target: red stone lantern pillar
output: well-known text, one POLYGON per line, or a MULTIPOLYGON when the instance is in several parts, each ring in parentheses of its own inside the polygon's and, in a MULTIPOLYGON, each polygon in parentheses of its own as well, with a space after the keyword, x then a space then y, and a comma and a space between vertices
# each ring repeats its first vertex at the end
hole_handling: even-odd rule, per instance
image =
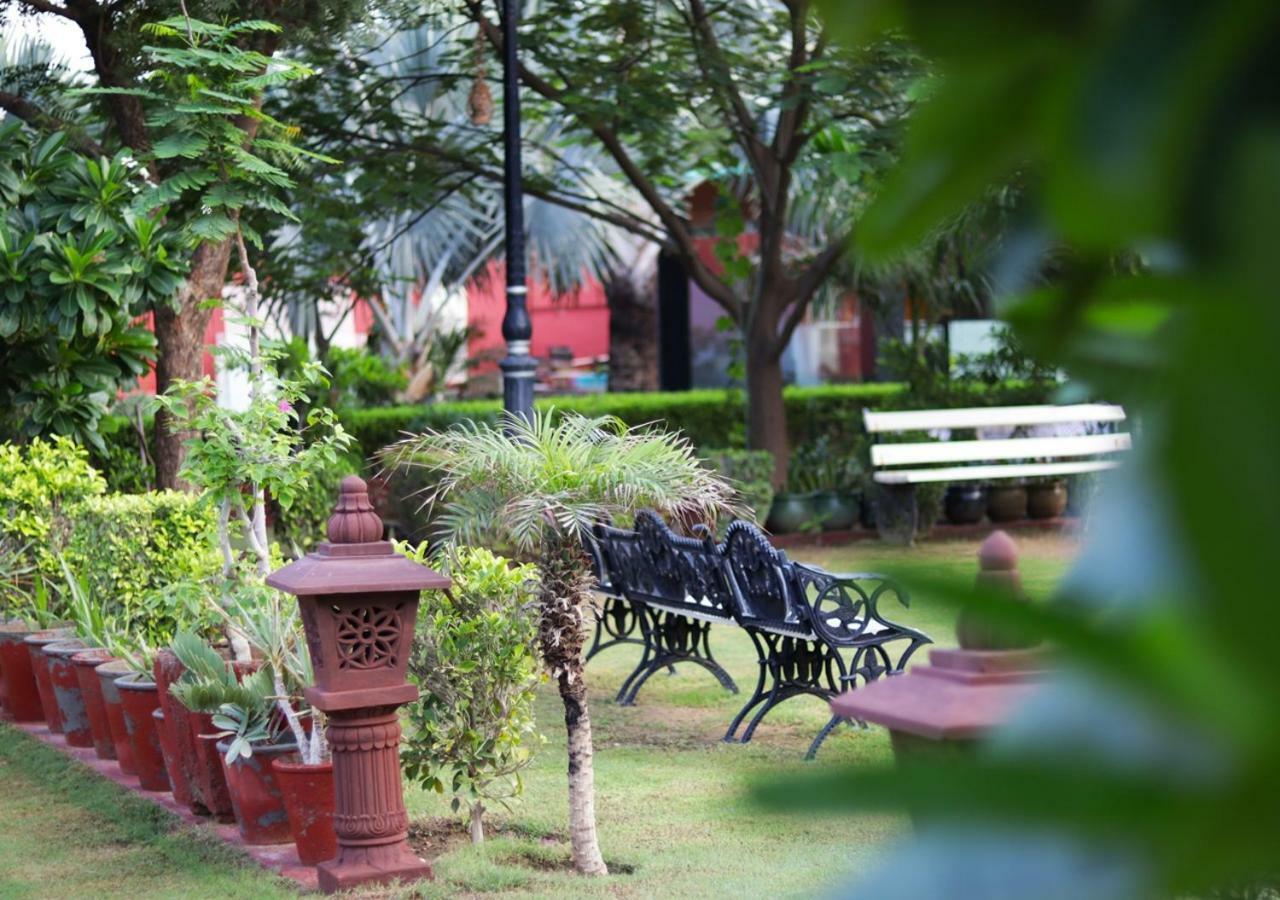
MULTIPOLYGON (((939 747, 968 748, 1003 721, 1044 680, 1048 660, 1044 649, 1031 646, 1023 635, 987 623, 982 616, 963 609, 957 627, 960 649, 932 649, 928 665, 915 665, 904 674, 843 693, 830 703, 834 714, 882 725, 889 728, 895 754, 933 752, 939 747)), ((985 540, 979 551, 978 588, 991 592, 1004 592, 1021 599, 1016 546, 1004 531, 996 531, 985 540)))
POLYGON ((431 877, 431 866, 416 856, 407 843, 408 818, 404 805, 399 759, 401 730, 397 708, 419 696, 417 688, 405 681, 421 590, 449 588, 450 579, 396 553, 390 543, 382 540, 382 523, 372 508, 365 482, 354 475, 343 480, 337 506, 328 524, 328 541, 320 543, 314 551, 269 576, 266 583, 298 598, 316 683, 304 692, 309 703, 329 716, 327 735, 333 757, 335 800, 334 823, 339 845, 339 856, 318 866, 319 886, 329 894, 365 883, 431 877))

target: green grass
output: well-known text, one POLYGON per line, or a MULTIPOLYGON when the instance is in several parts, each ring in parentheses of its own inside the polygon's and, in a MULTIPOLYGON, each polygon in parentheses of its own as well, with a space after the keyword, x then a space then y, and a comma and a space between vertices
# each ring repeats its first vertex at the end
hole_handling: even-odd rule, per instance
MULTIPOLYGON (((892 757, 883 731, 843 729, 829 737, 816 763, 803 763, 803 752, 828 715, 824 704, 809 698, 794 699, 770 714, 750 745, 725 745, 719 738, 743 699, 727 694, 707 673, 691 666, 650 679, 634 708, 621 708, 611 699, 638 656, 635 646, 606 650, 588 668, 596 753, 597 812, 604 855, 617 874, 598 880, 581 880, 568 872, 567 809, 562 712, 555 693, 544 686, 538 701, 538 719, 547 741, 527 773, 525 802, 511 812, 492 815, 493 835, 483 848, 472 848, 450 817, 447 800, 409 786, 406 799, 411 815, 429 835, 428 856, 435 857, 436 881, 418 892, 427 897, 490 894, 530 897, 700 897, 715 894, 781 897, 811 896, 872 861, 883 843, 901 832, 906 823, 895 817, 850 814, 830 817, 765 815, 755 809, 748 796, 750 782, 816 766, 884 764, 892 757)), ((0 897, 31 896, 277 896, 279 881, 240 867, 237 858, 184 830, 170 830, 165 818, 90 775, 79 775, 40 747, 21 759, 34 742, 0 730, 0 859, 20 862, 0 867, 0 897)), ((835 570, 879 569, 910 576, 973 578, 976 543, 955 541, 902 550, 868 543, 792 554, 835 570)), ((1058 537, 1021 537, 1023 582, 1032 596, 1045 596, 1068 564, 1074 544, 1058 537)), ((923 629, 942 645, 953 645, 954 610, 917 592, 910 610, 885 609, 886 616, 923 629)), ((756 662, 749 640, 731 628, 713 631, 713 651, 746 692, 755 681, 756 662)))

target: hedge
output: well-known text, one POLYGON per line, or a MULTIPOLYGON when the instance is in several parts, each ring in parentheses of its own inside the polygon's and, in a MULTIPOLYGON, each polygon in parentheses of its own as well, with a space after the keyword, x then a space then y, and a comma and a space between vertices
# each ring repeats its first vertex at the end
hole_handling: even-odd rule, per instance
MULTIPOLYGON (((745 400, 741 391, 694 390, 681 392, 603 393, 538 399, 535 407, 542 411, 551 408, 594 416, 611 414, 632 425, 659 422, 664 428, 681 431, 699 448, 743 447, 744 443, 745 400)), ((787 388, 784 394, 792 443, 803 443, 822 433, 851 437, 861 431, 862 408, 893 407, 904 391, 900 384, 865 383, 858 384, 787 388)), ((400 438, 404 432, 418 432, 428 428, 444 429, 467 419, 497 422, 502 407, 499 400, 477 400, 419 405, 340 410, 343 426, 355 437, 367 457, 400 438)))

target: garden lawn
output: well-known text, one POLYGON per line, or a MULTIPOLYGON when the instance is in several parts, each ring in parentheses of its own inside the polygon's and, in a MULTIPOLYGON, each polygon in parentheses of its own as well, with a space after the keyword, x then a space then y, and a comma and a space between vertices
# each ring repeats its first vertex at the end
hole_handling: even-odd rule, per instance
MULTIPOLYGON (((548 740, 527 772, 525 801, 513 811, 491 814, 491 836, 484 848, 471 848, 461 825, 451 819, 446 799, 408 785, 406 801, 415 824, 413 840, 436 867, 436 881, 413 892, 390 891, 390 895, 440 897, 492 893, 536 897, 701 897, 715 895, 809 897, 872 864, 884 843, 901 833, 906 821, 890 816, 765 815, 754 808, 746 792, 753 781, 821 766, 885 764, 892 759, 885 732, 842 727, 825 742, 816 763, 803 763, 803 753, 829 713, 815 698, 796 698, 773 711, 747 746, 721 743, 724 729, 755 681, 757 665, 749 639, 733 628, 712 631, 712 648, 744 693, 730 696, 705 671, 689 665, 650 679, 633 708, 619 707, 612 698, 640 653, 635 645, 609 649, 588 664, 596 754, 597 811, 603 852, 614 874, 596 880, 579 879, 568 870, 567 807, 562 706, 549 684, 540 689, 538 724, 548 740)), ((280 882, 210 840, 169 824, 168 818, 7 728, 0 732, 0 896, 269 897, 286 893, 280 882)), ((834 570, 883 570, 904 577, 973 579, 977 543, 965 540, 897 550, 869 542, 791 554, 834 570)), ((1021 537, 1023 581, 1032 597, 1045 597, 1069 564, 1076 543, 1060 536, 1021 537)), ((922 629, 942 645, 954 645, 954 610, 918 591, 909 610, 888 606, 881 614, 922 629)))

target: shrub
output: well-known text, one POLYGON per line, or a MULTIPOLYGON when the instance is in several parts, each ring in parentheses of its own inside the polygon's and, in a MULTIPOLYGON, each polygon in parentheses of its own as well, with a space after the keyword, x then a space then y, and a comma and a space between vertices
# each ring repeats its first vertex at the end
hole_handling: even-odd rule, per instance
POLYGON ((300 554, 313 549, 316 543, 325 538, 327 522, 332 514, 335 499, 338 495, 340 482, 346 476, 359 473, 363 466, 362 460, 340 453, 335 459, 321 461, 308 480, 301 482, 288 508, 273 502, 275 517, 275 535, 285 553, 291 553, 295 548, 300 554))
POLYGON ((767 450, 717 449, 703 452, 704 457, 709 465, 734 483, 743 502, 752 512, 757 523, 762 524, 768 515, 774 494, 770 479, 773 471, 773 455, 767 450))
POLYGON ((212 507, 185 493, 168 491, 144 494, 114 494, 85 498, 73 508, 64 555, 73 571, 85 579, 94 596, 107 606, 107 611, 143 629, 149 639, 171 634, 177 624, 187 622, 198 609, 201 592, 189 589, 192 582, 204 580, 218 572, 219 562, 215 548, 215 516, 212 507))
MULTIPOLYGON (((452 591, 424 593, 410 666, 411 679, 423 690, 420 698, 406 708, 411 727, 402 751, 402 765, 406 775, 428 789, 452 795, 451 808, 468 816, 474 842, 483 840, 483 817, 487 803, 507 805, 522 794, 521 770, 531 761, 530 745, 536 741, 532 707, 539 673, 532 645, 537 628, 535 568, 530 564, 511 568, 506 560, 480 548, 462 547, 440 559, 441 569, 453 579, 452 591)), ((401 543, 400 550, 421 560, 424 544, 414 552, 401 543)))
MULTIPOLYGON (((535 406, 541 411, 553 407, 560 413, 574 412, 591 418, 609 414, 632 426, 658 422, 665 430, 682 432, 696 447, 713 448, 743 446, 744 399, 740 392, 720 390, 695 390, 680 392, 593 394, 539 399, 535 406)), ((822 434, 830 434, 835 441, 842 441, 862 433, 862 409, 902 407, 902 385, 868 383, 814 387, 790 387, 785 393, 792 444, 805 443, 822 434)), ((423 405, 341 410, 339 415, 347 431, 355 437, 367 457, 403 437, 405 433, 444 430, 461 421, 498 422, 502 404, 495 399, 423 405)))
POLYGON ((49 440, 36 438, 24 445, 0 443, 0 533, 26 547, 39 574, 53 581, 61 580, 61 569, 57 559, 57 549, 62 543, 68 520, 67 511, 80 500, 102 493, 107 488, 104 479, 90 464, 87 451, 68 438, 59 436, 49 440))

